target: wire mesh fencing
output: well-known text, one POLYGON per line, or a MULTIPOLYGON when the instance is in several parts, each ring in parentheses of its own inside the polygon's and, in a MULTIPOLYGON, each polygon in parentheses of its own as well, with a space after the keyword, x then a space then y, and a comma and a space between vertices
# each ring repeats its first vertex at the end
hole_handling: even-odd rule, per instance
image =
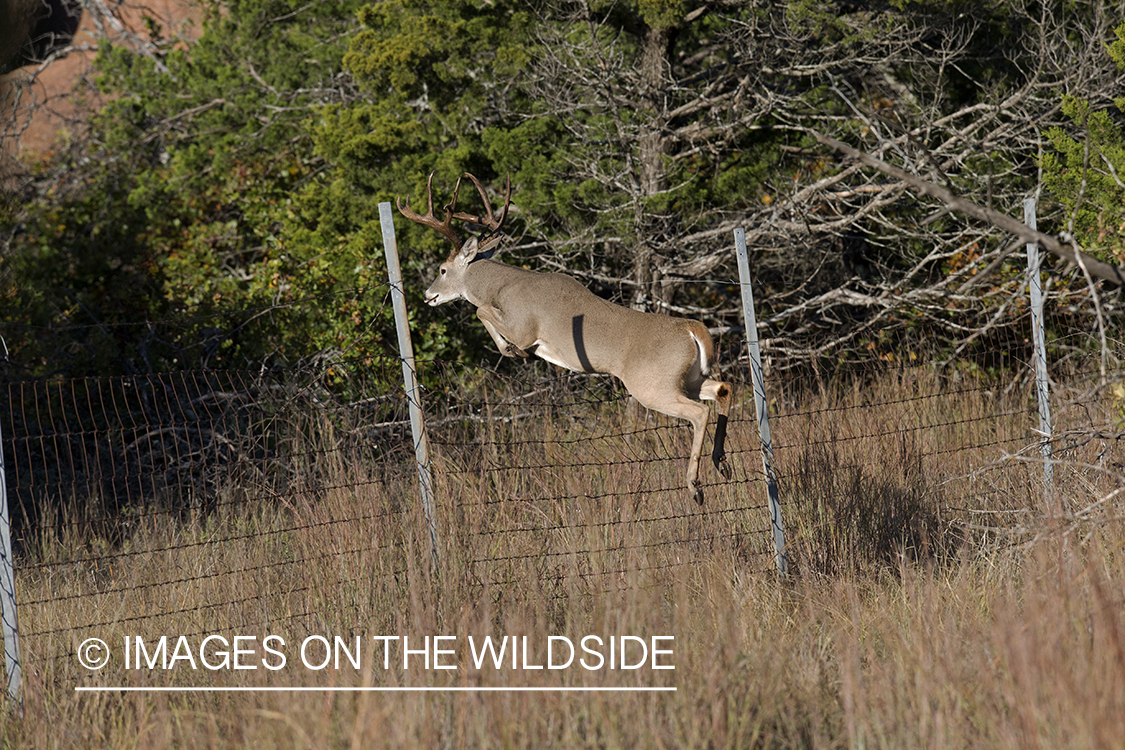
MULTIPOLYGON (((1067 518, 1090 497, 1108 497, 1125 478, 1120 469, 1122 418, 1120 347, 1105 353, 1109 367, 1099 370, 1094 336, 1078 334, 1052 339, 1051 399, 1055 425, 1051 436, 1041 433, 1027 317, 1008 329, 981 333, 967 350, 951 357, 911 356, 909 346, 898 346, 844 376, 776 378, 773 383, 779 406, 773 419, 778 463, 792 551, 800 568, 830 574, 903 559, 938 561, 980 545, 1020 545, 1067 518), (1044 454, 1057 471, 1052 481, 1044 480, 1044 454)), ((1056 321, 1055 331, 1073 329, 1074 320, 1056 321)))
MULTIPOLYGON (((690 501, 684 477, 692 433, 687 423, 640 410, 615 380, 540 368, 538 377, 502 375, 457 363, 431 362, 426 365, 446 387, 435 400, 441 407, 430 433, 439 460, 440 493, 475 583, 483 587, 522 587, 531 595, 572 593, 571 581, 612 586, 615 577, 640 568, 701 564, 719 547, 759 571, 771 570, 773 550, 755 415, 746 362, 732 363, 724 376, 737 387, 727 440, 733 476, 725 482, 704 458, 700 469, 707 500, 701 507, 690 501)), ((912 560, 944 560, 968 543, 979 543, 989 527, 982 519, 1004 519, 994 530, 1009 534, 1014 515, 1048 512, 1041 475, 1037 408, 1031 374, 1009 365, 1027 346, 1008 331, 981 337, 967 356, 936 365, 930 357, 872 357, 866 365, 832 373, 789 372, 767 374, 775 462, 788 536, 787 550, 798 571, 831 574, 912 560)), ((1096 422, 1107 435, 1117 429, 1103 397, 1099 416, 1060 426, 1086 434, 1096 422)), ((1062 364, 1055 370, 1062 382, 1079 384, 1090 372, 1062 364)), ((1059 398, 1063 418, 1076 418, 1079 400, 1059 398)))
MULTIPOLYGON (((685 475, 690 451, 691 428, 687 423, 640 410, 615 379, 529 367, 518 376, 489 373, 457 363, 430 362, 442 383, 459 384, 475 380, 472 389, 451 386, 441 397, 443 415, 431 421, 430 437, 439 457, 439 496, 444 498, 475 584, 488 588, 516 586, 533 593, 573 594, 575 581, 591 592, 614 588, 629 571, 663 569, 694 564, 720 548, 745 560, 757 570, 772 565, 763 479, 753 460, 757 441, 745 430, 734 428, 726 450, 735 475, 725 482, 704 457, 699 478, 707 499, 702 506, 691 500, 685 475)), ((731 424, 753 423, 740 401, 732 411, 731 424)))
POLYGON ((21 635, 31 659, 71 656, 74 636, 111 627, 130 627, 139 633, 212 631, 215 623, 246 629, 283 618, 297 622, 324 616, 315 604, 321 586, 359 583, 348 569, 364 556, 383 571, 405 571, 400 545, 372 541, 371 527, 412 525, 414 508, 402 502, 411 478, 403 393, 385 385, 384 374, 396 375, 397 358, 380 363, 364 362, 364 374, 375 390, 362 399, 342 400, 334 383, 349 364, 337 361, 329 371, 187 372, 140 376, 20 382, 8 385, 5 422, 9 501, 14 509, 20 589, 47 592, 19 600, 21 635))
MULTIPOLYGON (((0 394, 9 501, 14 517, 20 626, 26 664, 43 674, 51 663, 67 664, 89 633, 154 637, 283 628, 294 635, 351 629, 359 618, 390 631, 403 615, 386 605, 416 591, 418 581, 455 582, 494 602, 515 597, 542 600, 561 613, 569 600, 671 584, 683 570, 729 560, 747 573, 774 571, 774 550, 750 379, 739 336, 727 336, 724 377, 736 387, 726 443, 732 477, 723 479, 704 455, 699 469, 706 502, 694 503, 685 478, 692 429, 684 422, 643 410, 612 377, 572 373, 535 361, 494 365, 430 359, 420 363, 434 465, 440 570, 431 570, 398 357, 337 357, 290 367, 191 370, 107 377, 11 379, 0 394)), ((1122 471, 1121 444, 1125 397, 1120 368, 1082 336, 1054 339, 1053 373, 1058 426, 1049 454, 1059 468, 1054 489, 1043 488, 1036 405, 1021 326, 976 336, 971 346, 942 361, 902 344, 882 342, 861 366, 766 371, 774 455, 793 571, 828 575, 915 560, 940 561, 988 540, 1017 543, 1042 532, 1045 515, 1071 527, 1109 512, 1122 471)), ((86 679, 85 673, 63 671, 55 679, 86 679)))

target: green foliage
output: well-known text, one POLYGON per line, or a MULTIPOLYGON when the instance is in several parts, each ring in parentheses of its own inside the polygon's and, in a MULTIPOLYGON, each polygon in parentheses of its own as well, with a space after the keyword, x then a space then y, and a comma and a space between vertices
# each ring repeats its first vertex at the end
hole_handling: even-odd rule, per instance
MULTIPOLYGON (((495 120, 497 81, 516 73, 528 59, 519 42, 531 26, 519 3, 477 9, 464 2, 432 8, 422 3, 384 4, 363 10, 359 0, 307 3, 296 0, 216 0, 209 5, 199 39, 188 47, 169 47, 155 59, 121 47, 103 46, 98 57, 99 84, 110 99, 93 128, 102 137, 68 165, 51 165, 70 180, 31 204, 6 203, 2 228, 13 237, 11 254, 3 259, 3 322, 28 334, 9 337, 14 359, 31 372, 115 372, 195 366, 236 366, 261 361, 288 362, 319 353, 362 361, 386 354, 394 343, 377 203, 409 194, 416 202, 426 174, 436 167, 448 186, 465 169, 490 177, 481 134, 495 120), (157 357, 144 324, 121 336, 99 335, 107 327, 170 318, 183 320, 157 357), (35 331, 74 325, 61 341, 35 335, 35 331), (418 97, 434 97, 433 113, 418 117, 418 97)), ((451 310, 433 311, 419 300, 424 279, 446 250, 437 237, 399 219, 404 271, 420 356, 452 356, 478 346, 485 333, 451 310)))
POLYGON ((95 163, 77 189, 57 180, 29 203, 6 202, 0 210, 0 229, 5 235, 18 231, 18 251, 0 256, 0 320, 12 361, 38 372, 93 371, 110 361, 126 364, 139 358, 136 341, 112 331, 112 325, 148 320, 161 316, 166 309, 160 296, 161 276, 159 261, 146 241, 147 216, 130 204, 127 193, 115 187, 121 179, 120 164, 95 163), (56 340, 52 330, 59 326, 76 326, 66 340, 56 340))
MULTIPOLYGON (((386 276, 372 261, 383 256, 364 225, 374 213, 373 207, 337 190, 338 209, 354 209, 364 220, 347 222, 346 234, 308 219, 332 192, 326 163, 315 151, 310 125, 325 100, 338 99, 346 34, 354 29, 358 0, 336 0, 310 4, 289 0, 242 0, 211 4, 199 40, 188 49, 172 47, 157 59, 105 44, 99 52, 100 85, 111 99, 93 126, 102 137, 82 164, 69 165, 72 182, 11 216, 12 224, 25 224, 9 262, 24 265, 6 276, 7 321, 34 320, 37 325, 109 325, 173 317, 186 319, 164 359, 130 357, 129 351, 100 349, 82 361, 61 362, 57 343, 25 338, 19 360, 31 369, 109 372, 190 366, 229 366, 265 360, 286 361, 323 350, 361 358, 382 347, 386 322, 381 288, 386 276), (344 299, 323 300, 343 289, 360 289, 344 299), (56 293, 65 288, 72 301, 60 306, 56 293)), ((63 351, 75 350, 75 342, 62 343, 63 351)))
MULTIPOLYGON (((378 203, 405 196, 418 207, 431 171, 440 206, 463 171, 480 176, 495 197, 509 172, 516 192, 509 232, 549 258, 604 281, 598 292, 621 301, 657 281, 655 269, 685 267, 712 252, 732 220, 759 220, 770 205, 837 168, 800 129, 801 116, 818 123, 854 117, 831 88, 858 82, 866 71, 849 60, 875 49, 903 15, 940 25, 965 12, 981 13, 988 29, 1003 29, 1004 5, 981 10, 962 2, 893 3, 896 10, 793 0, 779 7, 661 0, 586 3, 447 0, 320 0, 208 0, 199 38, 190 44, 162 41, 155 57, 108 44, 99 51, 100 84, 109 101, 94 124, 95 141, 72 150, 66 162, 45 164, 31 199, 4 204, 0 229, 10 240, 0 263, 0 325, 26 334, 9 339, 17 358, 30 372, 100 372, 293 362, 308 357, 375 359, 394 347, 378 216, 378 203), (186 319, 176 332, 153 337, 145 321, 186 319), (829 54, 831 77, 780 72, 820 68, 829 54), (63 340, 35 332, 77 324, 63 340)), ((422 357, 498 357, 466 304, 430 309, 419 298, 449 246, 437 233, 397 218, 397 230, 417 349, 422 357)), ((976 55, 963 74, 973 85, 900 69, 879 72, 909 83, 920 99, 940 100, 948 83, 963 100, 982 95, 974 81, 1003 76, 1003 66, 976 55)), ((834 263, 786 256, 768 285, 798 284, 811 295, 827 290, 808 279, 834 263)), ((912 265, 925 243, 866 243, 861 236, 855 244, 882 257, 861 259, 868 269, 912 265)), ((734 309, 735 292, 703 284, 676 288, 677 303, 704 309, 734 309)), ((877 84, 863 106, 892 110, 877 84)), ((477 196, 467 189, 460 205, 480 209, 477 196)), ((509 262, 542 268, 507 248, 509 262)), ((1002 155, 980 169, 1008 169, 1002 155)), ((717 279, 729 270, 708 266, 717 279)))
MULTIPOLYGON (((427 173, 436 172, 435 183, 447 191, 459 174, 469 170, 497 188, 509 172, 517 189, 514 233, 526 232, 559 248, 579 241, 599 247, 596 269, 608 277, 627 278, 633 273, 637 245, 665 244, 690 227, 711 221, 715 207, 760 206, 780 154, 770 145, 788 137, 764 136, 762 130, 730 132, 718 154, 703 148, 691 160, 662 156, 663 183, 669 187, 637 197, 638 164, 646 158, 639 144, 656 114, 642 103, 626 107, 625 98, 639 99, 635 81, 652 29, 674 33, 677 58, 690 58, 726 30, 742 11, 683 24, 691 4, 680 2, 593 3, 588 17, 566 14, 566 3, 557 8, 516 3, 422 2, 403 0, 369 6, 359 14, 366 27, 354 40, 344 64, 369 96, 328 110, 316 132, 320 152, 336 166, 338 176, 360 191, 392 191, 410 196, 417 206, 427 173), (532 61, 557 58, 564 67, 547 74, 532 61)), ((731 63, 736 54, 719 48, 675 75, 702 91, 710 69, 731 63)), ((433 232, 407 227, 408 243, 432 257, 444 254, 443 240, 433 232)), ((687 102, 697 95, 690 85, 677 95, 687 102)))
POLYGON ((637 7, 644 22, 647 26, 659 29, 664 29, 673 27, 679 24, 691 8, 691 4, 685 0, 638 0, 637 7))
MULTIPOLYGON (((1105 109, 1094 109, 1088 101, 1074 96, 1063 96, 1062 111, 1074 124, 1074 134, 1061 127, 1048 128, 1047 136, 1055 151, 1043 154, 1042 162, 1045 185, 1049 194, 1064 207, 1068 227, 1073 223, 1073 234, 1081 245, 1097 258, 1119 265, 1125 264, 1125 138, 1120 121, 1120 113, 1125 113, 1125 96, 1114 101, 1118 116, 1105 109)), ((1125 70, 1125 22, 1114 30, 1117 40, 1108 47, 1108 52, 1120 69, 1125 70)))

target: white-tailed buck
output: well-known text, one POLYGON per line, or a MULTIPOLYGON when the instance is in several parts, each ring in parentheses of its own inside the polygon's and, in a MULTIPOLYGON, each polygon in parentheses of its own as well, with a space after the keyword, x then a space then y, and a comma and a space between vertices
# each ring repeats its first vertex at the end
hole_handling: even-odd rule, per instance
POLYGON ((702 400, 717 401, 718 415, 712 460, 723 478, 730 477, 724 449, 726 426, 732 395, 731 384, 708 377, 716 366, 716 354, 709 331, 701 322, 627 309, 597 297, 576 280, 563 274, 534 272, 493 260, 490 256, 501 241, 500 231, 508 213, 511 190, 509 177, 503 209, 498 220, 479 180, 467 174, 482 198, 487 213, 485 217, 455 212, 460 178, 441 221, 434 216, 431 174, 427 184, 427 215, 421 215, 399 200, 398 209, 409 220, 436 230, 452 243, 453 249, 423 298, 431 307, 464 298, 477 308, 477 314, 503 355, 511 357, 535 356, 574 371, 608 373, 620 379, 633 398, 649 409, 690 421, 695 431, 687 473, 688 490, 699 504, 704 500, 697 473, 710 409, 702 400), (451 226, 454 219, 484 226, 485 232, 464 242, 451 226))

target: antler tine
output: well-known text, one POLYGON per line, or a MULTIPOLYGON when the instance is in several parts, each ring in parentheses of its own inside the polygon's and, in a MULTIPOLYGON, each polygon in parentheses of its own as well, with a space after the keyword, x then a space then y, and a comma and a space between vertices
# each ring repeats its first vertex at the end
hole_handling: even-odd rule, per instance
POLYGON ((456 183, 450 202, 443 209, 446 213, 448 218, 447 221, 450 221, 454 218, 461 218, 454 213, 459 194, 460 187, 463 177, 459 177, 456 183))
POLYGON ((444 208, 445 214, 445 221, 439 221, 434 215, 432 185, 434 174, 432 171, 427 179, 427 215, 422 215, 410 209, 408 200, 404 202, 396 197, 396 202, 398 209, 403 216, 414 222, 434 229, 451 242, 454 246, 454 252, 459 251, 464 243, 452 228, 451 223, 454 217, 452 209, 456 202, 460 182, 460 178, 455 189, 452 202, 444 208))
POLYGON ((463 176, 468 178, 473 183, 481 198, 487 213, 487 217, 466 213, 456 213, 452 215, 459 220, 467 221, 487 227, 492 234, 498 232, 503 225, 507 215, 510 202, 511 187, 510 180, 510 173, 508 174, 504 208, 498 222, 494 217, 491 204, 481 183, 475 176, 466 172, 463 176))

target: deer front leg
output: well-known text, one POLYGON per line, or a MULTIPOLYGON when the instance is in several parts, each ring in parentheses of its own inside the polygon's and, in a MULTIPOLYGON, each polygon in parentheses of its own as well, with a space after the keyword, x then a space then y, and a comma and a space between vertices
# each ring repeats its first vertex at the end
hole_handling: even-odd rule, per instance
POLYGON ((501 332, 502 324, 498 310, 491 306, 482 306, 477 309, 477 315, 494 341, 500 353, 505 356, 528 358, 528 353, 508 340, 501 332))

